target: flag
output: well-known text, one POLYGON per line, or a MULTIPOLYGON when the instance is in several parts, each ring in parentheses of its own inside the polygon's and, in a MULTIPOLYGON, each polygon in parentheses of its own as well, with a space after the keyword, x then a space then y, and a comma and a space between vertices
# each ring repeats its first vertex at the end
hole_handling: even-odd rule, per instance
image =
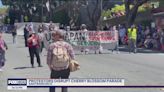
POLYGON ((50 10, 50 4, 49 0, 46 2, 46 6, 49 13, 50 10))

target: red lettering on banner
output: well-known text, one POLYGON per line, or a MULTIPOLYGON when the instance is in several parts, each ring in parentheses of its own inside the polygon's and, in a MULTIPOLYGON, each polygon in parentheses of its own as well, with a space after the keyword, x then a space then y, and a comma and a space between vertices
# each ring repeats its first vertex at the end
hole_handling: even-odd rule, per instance
POLYGON ((89 37, 89 40, 92 41, 99 41, 100 39, 101 38, 97 37, 93 36, 95 37, 89 37))
POLYGON ((113 37, 101 37, 101 41, 110 41, 114 39, 113 37))

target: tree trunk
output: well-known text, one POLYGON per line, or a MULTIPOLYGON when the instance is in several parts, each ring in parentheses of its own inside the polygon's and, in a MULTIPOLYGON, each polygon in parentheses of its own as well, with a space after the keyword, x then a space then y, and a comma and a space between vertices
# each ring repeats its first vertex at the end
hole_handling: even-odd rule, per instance
POLYGON ((129 13, 129 15, 127 17, 127 25, 129 28, 132 24, 133 25, 134 22, 137 16, 138 8, 140 6, 135 6, 129 13))
POLYGON ((135 22, 135 18, 136 18, 139 6, 140 6, 150 0, 137 0, 133 2, 131 1, 133 0, 126 0, 125 3, 126 19, 127 23, 127 27, 129 27, 135 22), (130 10, 130 6, 131 4, 135 6, 131 9, 130 10), (134 2, 135 2, 135 3, 134 4, 134 2))

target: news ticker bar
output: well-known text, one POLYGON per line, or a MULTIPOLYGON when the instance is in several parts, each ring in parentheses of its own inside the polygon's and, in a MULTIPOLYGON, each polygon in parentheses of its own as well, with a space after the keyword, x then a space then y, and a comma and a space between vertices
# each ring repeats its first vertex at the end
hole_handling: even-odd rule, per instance
POLYGON ((96 87, 100 87, 117 86, 124 86, 125 80, 122 78, 115 78, 117 79, 111 78, 92 78, 82 79, 84 78, 80 79, 31 79, 33 78, 27 79, 21 79, 15 78, 17 79, 9 78, 7 82, 8 86, 8 90, 25 90, 29 87, 60 87, 64 86, 71 87, 92 87, 92 86, 96 87))

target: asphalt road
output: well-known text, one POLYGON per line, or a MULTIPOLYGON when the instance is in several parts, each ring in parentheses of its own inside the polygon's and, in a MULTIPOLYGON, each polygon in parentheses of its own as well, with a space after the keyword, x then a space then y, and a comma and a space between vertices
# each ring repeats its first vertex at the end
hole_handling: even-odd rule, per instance
MULTIPOLYGON (((133 86, 146 86, 150 85, 157 86, 164 86, 164 53, 142 49, 139 49, 141 53, 133 54, 129 54, 126 50, 122 49, 119 54, 109 52, 108 54, 98 54, 80 55, 76 55, 76 59, 80 62, 81 68, 79 71, 71 73, 70 79, 71 78, 124 78, 125 80, 125 85, 128 86, 132 85, 133 86)), ((49 78, 50 72, 46 64, 46 51, 44 50, 41 56, 41 60, 43 67, 37 67, 37 62, 35 62, 35 68, 31 68, 29 55, 28 50, 29 49, 24 47, 24 42, 23 37, 19 36, 17 42, 17 44, 12 44, 12 39, 11 35, 5 34, 4 33, 4 37, 9 47, 9 49, 6 54, 7 61, 5 67, 3 68, 4 72, 0 72, 0 92, 48 92, 48 88, 28 88, 27 90, 23 91, 11 91, 7 90, 7 79, 10 78, 49 78)), ((107 88, 69 88, 69 92, 164 92, 164 91, 160 90, 160 88, 109 88, 105 87, 107 88)), ((58 88, 56 92, 60 92, 60 88, 58 88)))

